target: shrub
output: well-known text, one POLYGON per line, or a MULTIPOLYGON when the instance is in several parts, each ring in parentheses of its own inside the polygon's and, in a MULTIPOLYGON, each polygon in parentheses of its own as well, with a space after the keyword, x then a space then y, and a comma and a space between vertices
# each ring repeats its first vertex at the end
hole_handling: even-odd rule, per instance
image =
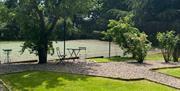
POLYGON ((178 58, 180 57, 180 39, 175 47, 173 54, 173 60, 174 62, 178 62, 178 58))
POLYGON ((160 33, 160 31, 157 35, 157 39, 159 43, 159 46, 162 52, 165 62, 167 62, 171 61, 173 57, 172 58, 173 54, 173 53, 175 49, 178 42, 179 38, 177 35, 176 36, 174 31, 166 31, 168 32, 160 33))
POLYGON ((126 40, 128 44, 128 46, 126 50, 133 54, 135 59, 140 63, 143 63, 145 56, 146 58, 147 52, 151 47, 151 43, 150 43, 147 38, 148 36, 144 33, 140 33, 140 32, 138 33, 125 33, 124 35, 126 38, 126 40))
POLYGON ((145 33, 141 33, 138 28, 134 27, 134 23, 133 25, 131 18, 134 16, 132 15, 128 15, 130 16, 127 16, 118 21, 114 20, 110 20, 110 21, 109 25, 108 25, 110 29, 108 30, 107 35, 112 37, 115 42, 124 50, 124 54, 132 54, 135 59, 140 63, 142 63, 144 59, 147 54, 147 52, 150 48, 151 47, 151 43, 147 40, 147 35, 145 33))

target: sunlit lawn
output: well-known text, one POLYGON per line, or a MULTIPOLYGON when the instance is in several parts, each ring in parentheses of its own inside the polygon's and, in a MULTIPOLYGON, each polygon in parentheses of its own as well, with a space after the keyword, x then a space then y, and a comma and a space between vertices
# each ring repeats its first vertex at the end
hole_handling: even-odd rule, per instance
MULTIPOLYGON (((119 62, 131 60, 135 60, 129 57, 112 57, 110 58, 92 58, 88 59, 91 61, 100 62, 119 62)), ((163 61, 164 59, 163 60, 163 55, 161 53, 157 53, 155 54, 148 54, 145 59, 145 61, 163 61)), ((180 60, 180 59, 179 58, 179 60, 180 60)))
POLYGON ((179 90, 162 85, 151 82, 145 80, 137 81, 128 81, 116 80, 104 78, 87 76, 82 75, 78 75, 59 73, 51 72, 33 71, 27 71, 29 72, 18 73, 5 75, 1 75, 0 78, 4 80, 7 85, 12 87, 12 91, 179 91, 179 90))
POLYGON ((88 59, 91 61, 100 62, 121 62, 129 60, 132 60, 132 58, 128 57, 113 57, 109 58, 92 58, 88 59))
POLYGON ((157 53, 155 54, 150 54, 146 56, 145 60, 154 61, 163 61, 164 59, 162 54, 161 53, 157 53))
POLYGON ((162 69, 157 71, 170 75, 177 77, 179 77, 180 79, 180 68, 172 68, 168 69, 162 69))

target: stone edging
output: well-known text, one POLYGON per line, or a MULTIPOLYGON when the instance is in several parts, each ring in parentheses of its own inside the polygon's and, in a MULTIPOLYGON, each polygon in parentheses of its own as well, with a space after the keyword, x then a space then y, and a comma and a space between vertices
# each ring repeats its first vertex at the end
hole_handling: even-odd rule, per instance
POLYGON ((165 67, 155 68, 149 69, 153 71, 156 70, 167 69, 180 68, 180 66, 175 66, 177 67, 165 67))

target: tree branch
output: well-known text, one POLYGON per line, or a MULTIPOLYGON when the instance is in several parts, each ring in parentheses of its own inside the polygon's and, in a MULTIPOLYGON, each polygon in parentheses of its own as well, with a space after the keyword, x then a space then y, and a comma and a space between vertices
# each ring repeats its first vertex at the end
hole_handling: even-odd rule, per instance
POLYGON ((33 0, 33 2, 32 2, 37 13, 39 18, 40 18, 39 21, 40 19, 40 23, 41 31, 45 31, 45 24, 43 11, 42 11, 38 9, 38 5, 36 1, 37 0, 33 0))
POLYGON ((58 16, 54 17, 54 18, 49 29, 48 28, 48 33, 54 32, 53 31, 56 25, 59 18, 59 16, 58 16))

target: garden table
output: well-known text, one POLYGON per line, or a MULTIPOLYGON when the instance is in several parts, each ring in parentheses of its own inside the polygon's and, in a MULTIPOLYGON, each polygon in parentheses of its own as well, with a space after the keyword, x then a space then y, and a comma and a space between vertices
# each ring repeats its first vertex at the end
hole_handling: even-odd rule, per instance
POLYGON ((68 52, 69 50, 70 56, 71 57, 78 57, 79 54, 81 49, 77 48, 78 49, 74 48, 67 48, 68 52))

